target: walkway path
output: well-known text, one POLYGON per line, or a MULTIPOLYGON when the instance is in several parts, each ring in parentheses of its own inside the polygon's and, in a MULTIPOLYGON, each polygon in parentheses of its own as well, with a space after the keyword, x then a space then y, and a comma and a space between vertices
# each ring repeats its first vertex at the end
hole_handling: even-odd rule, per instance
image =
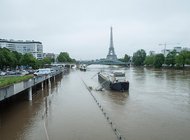
POLYGON ((52 101, 50 112, 50 116, 48 116, 46 121, 47 131, 50 139, 59 140, 59 139, 72 140, 116 140, 117 138, 113 132, 113 131, 102 113, 82 81, 77 71, 76 72, 72 72, 68 75, 64 76, 61 85, 58 89, 57 94, 52 101))

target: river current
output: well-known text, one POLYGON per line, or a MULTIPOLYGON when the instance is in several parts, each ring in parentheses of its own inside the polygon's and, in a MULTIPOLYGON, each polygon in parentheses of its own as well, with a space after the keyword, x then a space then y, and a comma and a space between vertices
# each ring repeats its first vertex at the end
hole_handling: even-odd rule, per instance
POLYGON ((2 106, 0 112, 0 140, 12 140, 16 139, 20 140, 63 140, 61 139, 70 140, 80 139, 93 140, 101 139, 104 140, 117 139, 107 121, 90 94, 85 85, 92 87, 92 93, 101 104, 105 111, 109 116, 121 134, 128 140, 186 140, 190 138, 190 71, 174 70, 161 70, 142 68, 129 68, 102 66, 95 65, 93 66, 88 66, 86 72, 73 69, 59 78, 50 85, 46 85, 43 90, 33 89, 33 100, 31 101, 21 98, 10 101, 2 106), (126 77, 130 84, 128 92, 117 92, 108 90, 96 91, 99 86, 97 74, 100 70, 109 71, 122 71, 126 73, 126 77))

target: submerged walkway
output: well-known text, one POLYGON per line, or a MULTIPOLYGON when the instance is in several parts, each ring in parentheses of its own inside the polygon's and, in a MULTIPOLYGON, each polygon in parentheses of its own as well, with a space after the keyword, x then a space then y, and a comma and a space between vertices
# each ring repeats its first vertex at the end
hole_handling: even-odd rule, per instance
POLYGON ((14 105, 9 106, 0 111, 0 139, 8 139, 37 140, 117 140, 117 138, 109 124, 101 111, 94 100, 92 96, 87 89, 79 75, 81 71, 72 71, 68 75, 64 75, 62 79, 58 81, 53 81, 50 85, 46 85, 43 90, 37 90, 33 95, 33 100, 29 102, 27 101, 19 101, 14 103, 14 105))
POLYGON ((57 140, 61 139, 70 140, 117 140, 117 138, 107 121, 87 89, 86 88, 77 71, 74 71, 69 74, 64 76, 61 82, 61 86, 58 89, 57 94, 52 102, 52 106, 50 111, 50 115, 47 118, 46 123, 49 139, 53 139, 57 140))

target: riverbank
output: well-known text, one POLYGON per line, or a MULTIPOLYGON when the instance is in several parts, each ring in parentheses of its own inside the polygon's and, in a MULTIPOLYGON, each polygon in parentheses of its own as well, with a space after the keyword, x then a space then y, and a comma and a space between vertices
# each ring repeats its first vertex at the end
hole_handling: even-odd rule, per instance
POLYGON ((152 66, 133 66, 131 67, 138 68, 143 68, 152 69, 163 70, 161 69, 168 70, 183 70, 190 71, 190 65, 186 66, 184 68, 182 67, 175 67, 167 66, 163 66, 160 68, 156 68, 152 66))
POLYGON ((189 65, 187 66, 183 67, 185 68, 181 67, 174 67, 176 66, 172 67, 168 66, 164 66, 161 68, 165 69, 169 69, 172 70, 170 69, 179 70, 190 70, 190 66, 189 65))
POLYGON ((4 77, 0 77, 0 88, 6 87, 13 84, 18 83, 22 81, 28 80, 29 79, 33 77, 33 75, 26 75, 24 76, 14 76, 4 77))

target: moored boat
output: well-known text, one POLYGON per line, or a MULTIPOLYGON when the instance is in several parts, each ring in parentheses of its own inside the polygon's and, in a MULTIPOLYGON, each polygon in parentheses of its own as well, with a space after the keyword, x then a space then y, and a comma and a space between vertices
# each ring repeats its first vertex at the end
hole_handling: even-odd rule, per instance
POLYGON ((130 82, 126 81, 125 73, 121 72, 115 72, 109 73, 103 72, 99 72, 98 75, 98 79, 102 86, 103 88, 119 91, 128 91, 129 89, 129 83, 130 82))
POLYGON ((80 65, 80 70, 82 71, 86 71, 86 65, 82 64, 84 65, 80 65))

